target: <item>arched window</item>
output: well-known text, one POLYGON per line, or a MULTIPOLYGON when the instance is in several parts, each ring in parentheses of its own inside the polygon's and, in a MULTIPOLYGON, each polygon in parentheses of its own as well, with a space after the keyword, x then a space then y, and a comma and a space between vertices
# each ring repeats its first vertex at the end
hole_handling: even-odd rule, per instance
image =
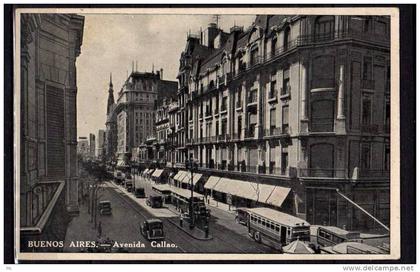
POLYGON ((291 37, 291 30, 289 26, 285 28, 284 33, 283 42, 284 50, 286 50, 290 47, 291 37))
POLYGON ((335 16, 320 16, 316 18, 315 23, 315 38, 317 41, 324 40, 329 40, 334 38, 335 20, 335 16))

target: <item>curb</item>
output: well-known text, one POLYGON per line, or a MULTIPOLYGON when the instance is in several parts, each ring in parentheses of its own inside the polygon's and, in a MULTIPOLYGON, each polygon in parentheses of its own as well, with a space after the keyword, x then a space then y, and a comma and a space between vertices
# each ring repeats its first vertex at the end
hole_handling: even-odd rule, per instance
POLYGON ((168 221, 172 224, 176 226, 176 227, 195 239, 199 240, 204 241, 212 240, 213 238, 212 234, 211 236, 210 234, 208 238, 204 238, 198 237, 185 230, 185 229, 179 226, 177 222, 175 222, 171 219, 168 218, 168 221))

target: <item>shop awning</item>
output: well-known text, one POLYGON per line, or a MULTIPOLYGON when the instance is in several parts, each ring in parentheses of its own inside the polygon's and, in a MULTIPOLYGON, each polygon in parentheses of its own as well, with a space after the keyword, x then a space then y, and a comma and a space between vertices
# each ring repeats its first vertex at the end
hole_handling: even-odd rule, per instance
POLYGON ((266 203, 274 206, 281 207, 281 206, 289 194, 291 190, 290 188, 285 187, 275 186, 275 188, 271 194, 268 198, 266 202, 266 203))
MULTIPOLYGON (((214 186, 213 190, 220 192, 247 199, 263 203, 269 204, 274 206, 281 207, 284 201, 287 197, 290 191, 290 188, 288 188, 266 184, 262 184, 258 183, 242 181, 238 180, 225 178, 221 178, 219 182, 214 186)), ((206 189, 207 182, 205 186, 206 189)))
MULTIPOLYGON (((171 189, 172 193, 178 196, 188 199, 191 197, 191 190, 189 190, 177 187, 171 187, 171 189)), ((201 198, 204 197, 203 195, 196 192, 193 192, 193 197, 201 198)))
POLYGON ((156 178, 160 177, 163 172, 163 169, 156 169, 152 175, 152 177, 158 177, 156 178))
POLYGON ((117 166, 122 167, 127 167, 128 165, 125 161, 121 160, 117 162, 117 166))
POLYGON ((206 183, 204 184, 204 188, 208 189, 212 189, 216 186, 220 179, 220 177, 214 176, 210 176, 206 183))
MULTIPOLYGON (((191 184, 191 175, 190 173, 186 173, 186 174, 182 180, 181 182, 184 183, 191 184)), ((194 173, 193 176, 193 185, 195 185, 199 180, 202 176, 202 174, 196 173, 194 173)))
POLYGON ((178 181, 182 181, 187 174, 187 172, 183 171, 181 171, 177 174, 179 174, 178 176, 174 178, 174 179, 178 181))
POLYGON ((141 173, 146 174, 147 174, 148 170, 150 169, 147 168, 141 173))
POLYGON ((147 173, 149 175, 151 175, 155 169, 149 169, 147 173))

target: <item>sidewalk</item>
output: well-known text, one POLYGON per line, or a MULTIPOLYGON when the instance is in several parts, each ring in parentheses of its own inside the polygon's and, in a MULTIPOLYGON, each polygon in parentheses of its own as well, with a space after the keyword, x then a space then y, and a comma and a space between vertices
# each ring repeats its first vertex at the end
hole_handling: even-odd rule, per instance
POLYGON ((221 210, 227 212, 234 214, 236 211, 236 207, 231 205, 226 204, 215 200, 212 198, 211 197, 209 203, 206 203, 208 206, 216 208, 221 210))

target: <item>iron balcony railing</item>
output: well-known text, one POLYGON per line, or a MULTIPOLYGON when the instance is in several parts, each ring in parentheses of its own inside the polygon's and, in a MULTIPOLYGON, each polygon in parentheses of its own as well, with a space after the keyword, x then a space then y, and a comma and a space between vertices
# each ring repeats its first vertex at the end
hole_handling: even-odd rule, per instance
POLYGON ((245 129, 245 138, 255 138, 256 133, 255 132, 255 128, 248 128, 250 129, 245 129))
POLYGON ((348 173, 347 169, 329 168, 299 168, 299 169, 298 173, 300 177, 313 177, 332 178, 347 178, 347 173, 348 173))
POLYGON ((280 136, 288 133, 284 132, 282 128, 280 127, 271 127, 273 128, 265 129, 264 132, 264 136, 280 136))
POLYGON ((334 130, 334 118, 313 118, 311 122, 311 132, 333 132, 334 130))

